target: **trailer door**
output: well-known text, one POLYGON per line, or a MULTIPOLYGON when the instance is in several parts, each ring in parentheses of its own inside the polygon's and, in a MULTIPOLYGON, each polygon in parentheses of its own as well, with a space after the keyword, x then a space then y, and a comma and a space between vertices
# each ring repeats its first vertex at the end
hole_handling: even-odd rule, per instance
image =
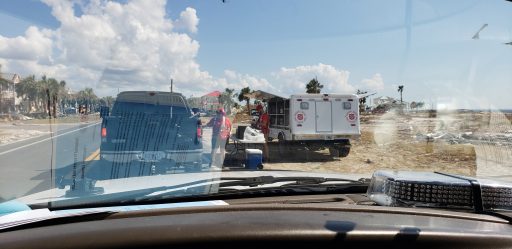
POLYGON ((318 101, 315 103, 316 119, 316 131, 319 132, 332 132, 332 105, 331 101, 318 101))

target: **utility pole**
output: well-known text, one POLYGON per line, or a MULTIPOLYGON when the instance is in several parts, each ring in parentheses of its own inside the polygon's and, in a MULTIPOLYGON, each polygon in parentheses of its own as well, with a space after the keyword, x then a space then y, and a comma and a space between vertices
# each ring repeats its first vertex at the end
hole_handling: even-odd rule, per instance
POLYGON ((170 92, 172 93, 173 91, 173 79, 171 78, 170 92))

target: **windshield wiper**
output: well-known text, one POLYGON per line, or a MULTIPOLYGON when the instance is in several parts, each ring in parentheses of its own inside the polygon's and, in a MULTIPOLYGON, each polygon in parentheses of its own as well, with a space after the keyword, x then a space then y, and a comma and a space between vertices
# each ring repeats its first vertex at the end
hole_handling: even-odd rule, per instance
POLYGON ((179 200, 193 198, 199 198, 216 199, 221 197, 225 198, 228 197, 232 198, 239 197, 252 197, 282 194, 287 195, 326 192, 361 193, 366 192, 370 179, 362 178, 358 180, 339 178, 309 177, 285 177, 263 176, 255 177, 224 177, 219 179, 219 183, 214 185, 218 188, 218 192, 210 193, 206 195, 198 196, 193 196, 181 195, 175 192, 170 193, 166 192, 155 195, 151 195, 140 198, 139 201, 152 202, 166 200, 179 200), (268 186, 276 183, 286 183, 276 186, 268 186))
POLYGON ((186 201, 209 200, 221 197, 250 195, 254 193, 263 194, 274 194, 279 190, 285 191, 282 193, 291 193, 294 189, 301 193, 308 192, 333 191, 343 191, 347 192, 351 191, 359 193, 365 192, 369 183, 369 179, 363 179, 355 180, 339 178, 307 177, 288 177, 258 176, 256 177, 226 177, 201 180, 182 184, 129 191, 118 193, 88 196, 54 202, 51 209, 56 210, 60 209, 75 208, 81 208, 105 206, 110 206, 152 203, 158 203, 164 201, 186 201), (216 189, 216 192, 205 193, 205 188, 216 189), (286 183, 278 186, 265 187, 265 185, 271 185, 276 183, 286 183), (243 189, 236 189, 236 187, 248 187, 243 189))
POLYGON ((281 185, 282 186, 306 185, 316 184, 320 184, 328 182, 343 182, 360 184, 369 183, 369 179, 362 178, 358 180, 354 180, 341 178, 335 178, 313 177, 285 177, 264 176, 260 176, 256 177, 225 177, 220 180, 224 180, 229 182, 221 182, 218 187, 229 187, 244 186, 253 187, 271 184, 283 182, 292 182, 287 184, 281 185))

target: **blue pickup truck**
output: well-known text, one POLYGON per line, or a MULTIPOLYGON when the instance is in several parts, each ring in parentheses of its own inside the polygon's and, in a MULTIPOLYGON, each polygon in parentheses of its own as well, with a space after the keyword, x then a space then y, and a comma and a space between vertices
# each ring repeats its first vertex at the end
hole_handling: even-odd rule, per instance
POLYGON ((147 91, 129 91, 119 93, 110 114, 102 114, 100 157, 102 161, 110 164, 113 178, 167 173, 171 170, 179 170, 192 171, 201 169, 202 150, 201 123, 199 117, 192 112, 182 94, 178 93, 147 91))

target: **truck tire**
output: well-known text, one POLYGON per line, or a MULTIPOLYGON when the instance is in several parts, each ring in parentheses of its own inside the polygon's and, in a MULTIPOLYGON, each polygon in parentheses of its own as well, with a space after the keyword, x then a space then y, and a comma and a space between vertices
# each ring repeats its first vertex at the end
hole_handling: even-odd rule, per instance
POLYGON ((329 151, 331 156, 334 157, 347 157, 350 151, 350 147, 329 147, 329 151))
POLYGON ((339 157, 347 157, 350 151, 350 147, 341 147, 343 148, 339 148, 338 153, 339 153, 339 157))
POLYGON ((332 157, 339 157, 340 153, 338 148, 333 147, 329 147, 329 152, 332 157))

